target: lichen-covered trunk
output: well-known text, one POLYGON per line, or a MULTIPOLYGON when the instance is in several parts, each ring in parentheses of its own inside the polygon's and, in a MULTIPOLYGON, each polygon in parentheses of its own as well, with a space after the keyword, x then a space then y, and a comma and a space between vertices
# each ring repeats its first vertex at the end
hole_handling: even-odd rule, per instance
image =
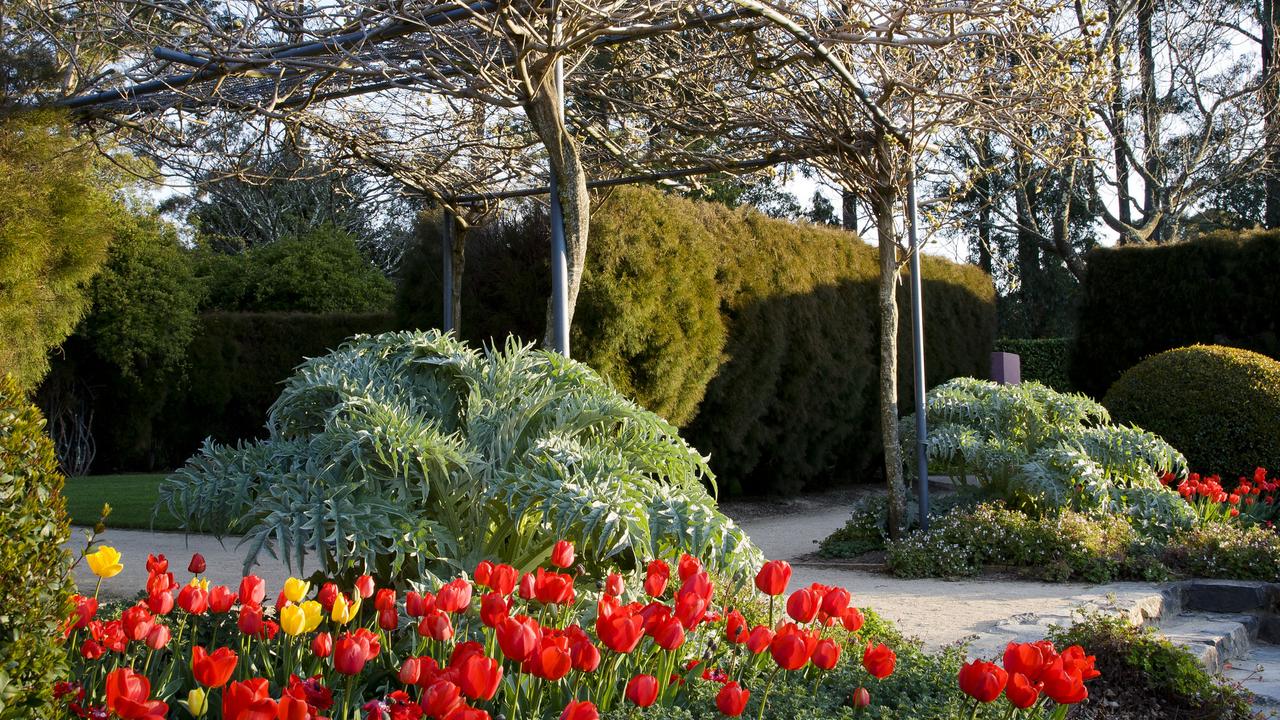
MULTIPOLYGON (((567 254, 567 316, 571 324, 585 264, 590 214, 590 199, 587 187, 587 177, 575 142, 565 127, 559 111, 559 98, 553 74, 548 72, 525 109, 532 125, 546 149, 551 167, 557 178, 564 225, 567 254)), ((552 302, 549 298, 547 307, 545 344, 551 347, 554 328, 552 302)))
POLYGON ((901 274, 894 211, 898 194, 891 178, 880 178, 876 188, 869 193, 879 244, 879 277, 878 304, 880 323, 880 350, 879 391, 881 432, 884 449, 887 496, 887 531, 894 540, 902 535, 906 514, 906 490, 899 433, 898 384, 898 347, 899 313, 897 303, 897 291, 901 274))

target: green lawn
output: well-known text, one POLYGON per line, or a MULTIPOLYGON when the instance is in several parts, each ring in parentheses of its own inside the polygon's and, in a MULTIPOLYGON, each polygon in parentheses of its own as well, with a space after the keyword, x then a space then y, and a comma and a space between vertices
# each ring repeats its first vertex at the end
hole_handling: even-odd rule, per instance
POLYGON ((162 473, 152 474, 128 474, 91 476, 68 478, 64 488, 68 512, 74 524, 91 526, 98 520, 104 502, 112 505, 112 512, 107 522, 108 527, 171 530, 178 528, 176 519, 163 512, 156 517, 153 526, 152 515, 158 493, 158 486, 166 475, 162 473))

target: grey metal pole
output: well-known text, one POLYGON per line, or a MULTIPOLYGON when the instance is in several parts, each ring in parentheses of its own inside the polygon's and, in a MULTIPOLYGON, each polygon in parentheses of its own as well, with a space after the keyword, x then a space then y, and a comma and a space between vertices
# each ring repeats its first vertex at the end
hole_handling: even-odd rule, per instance
POLYGON ((456 330, 453 326, 453 310, 454 280, 453 269, 454 217, 452 211, 446 210, 443 215, 441 238, 442 262, 442 321, 441 328, 446 332, 456 330))
POLYGON ((910 263, 911 317, 914 384, 914 398, 916 425, 916 457, 918 477, 918 498, 921 528, 927 531, 929 522, 929 496, 928 481, 926 401, 924 342, 924 325, 922 301, 922 280, 919 241, 917 230, 918 218, 916 199, 916 182, 914 160, 909 170, 906 198, 910 263))
MULTIPOLYGON (((552 164, 549 183, 550 199, 552 299, 552 348, 566 357, 570 357, 568 310, 568 262, 563 213, 560 201, 559 182, 555 168, 552 164)), ((557 58, 554 68, 554 85, 557 96, 557 114, 563 125, 564 110, 563 58, 557 58)))

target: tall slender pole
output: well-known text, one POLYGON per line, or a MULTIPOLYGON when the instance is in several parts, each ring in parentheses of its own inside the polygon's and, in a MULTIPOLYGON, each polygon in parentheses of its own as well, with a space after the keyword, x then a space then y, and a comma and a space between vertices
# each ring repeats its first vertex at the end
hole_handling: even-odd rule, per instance
POLYGON ((918 477, 918 495, 920 526, 924 530, 928 530, 929 516, 928 464, 927 457, 927 423, 925 415, 926 400, 923 311, 922 300, 922 278, 918 232, 917 233, 918 216, 916 200, 916 182, 914 160, 912 160, 907 179, 907 214, 910 263, 911 319, 914 382, 914 397, 916 428, 916 457, 918 477))
MULTIPOLYGON (((549 183, 550 197, 552 298, 552 348, 566 357, 570 357, 568 310, 568 262, 563 213, 560 200, 559 181, 554 165, 552 163, 549 183)), ((556 93, 557 115, 563 133, 564 106, 563 58, 557 58, 554 67, 554 88, 556 93)), ((555 42, 559 39, 557 26, 555 42)), ((555 12, 554 1, 552 7, 555 12)))
POLYGON ((442 221, 441 238, 442 262, 442 319, 441 328, 446 332, 456 330, 453 326, 453 303, 455 278, 453 272, 454 218, 452 211, 445 210, 442 221))

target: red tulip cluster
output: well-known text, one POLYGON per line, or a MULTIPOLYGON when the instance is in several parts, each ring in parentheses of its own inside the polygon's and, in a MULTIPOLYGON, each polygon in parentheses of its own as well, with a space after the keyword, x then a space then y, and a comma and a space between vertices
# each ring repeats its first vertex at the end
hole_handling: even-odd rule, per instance
MULTIPOLYGON (((591 720, 622 703, 643 707, 684 703, 694 683, 711 683, 718 712, 731 718, 744 714, 756 683, 762 684, 757 704, 763 712, 773 681, 825 683, 850 648, 861 653, 861 670, 867 681, 892 675, 897 659, 891 648, 858 637, 864 621, 846 589, 815 584, 787 593, 792 569, 783 561, 765 563, 754 584, 769 599, 767 621, 762 601, 740 609, 717 606, 714 580, 698 559, 685 554, 673 566, 657 558, 632 583, 616 572, 598 582, 584 582, 568 572, 576 562, 573 544, 561 541, 549 553, 549 566, 522 572, 512 565, 480 562, 471 578, 456 577, 428 592, 379 587, 369 575, 358 577, 347 589, 326 581, 313 591, 310 583, 291 577, 272 604, 262 578, 246 575, 235 590, 202 580, 203 558, 192 558, 190 581, 179 587, 163 556, 149 557, 146 597, 112 619, 100 619, 97 598, 78 596, 65 630, 76 683, 62 682, 54 689, 67 717, 154 720, 173 716, 230 720, 488 720, 492 715, 538 717, 559 712, 562 720, 591 720), (784 615, 776 618, 782 596, 784 615)), ((1035 674, 1022 673, 1037 691, 1056 699, 1056 674, 1087 674, 1069 650, 1035 674)), ((861 687, 851 695, 861 707, 872 702, 869 691, 861 687)))
POLYGON ((1052 701, 1059 706, 1069 706, 1080 702, 1089 696, 1084 682, 1099 676, 1093 656, 1087 656, 1080 646, 1072 646, 1058 653, 1051 642, 1044 640, 1031 643, 1009 643, 1004 654, 1002 666, 991 662, 976 660, 966 664, 960 670, 958 678, 960 689, 979 703, 993 703, 1003 694, 1012 707, 1009 712, 1052 701))
POLYGON ((1221 477, 1217 475, 1203 476, 1194 472, 1179 482, 1176 476, 1167 473, 1160 479, 1164 485, 1174 487, 1194 507, 1203 521, 1219 521, 1240 517, 1272 527, 1280 512, 1280 478, 1270 479, 1266 470, 1259 466, 1250 477, 1241 476, 1234 487, 1229 491, 1223 486, 1221 477))

